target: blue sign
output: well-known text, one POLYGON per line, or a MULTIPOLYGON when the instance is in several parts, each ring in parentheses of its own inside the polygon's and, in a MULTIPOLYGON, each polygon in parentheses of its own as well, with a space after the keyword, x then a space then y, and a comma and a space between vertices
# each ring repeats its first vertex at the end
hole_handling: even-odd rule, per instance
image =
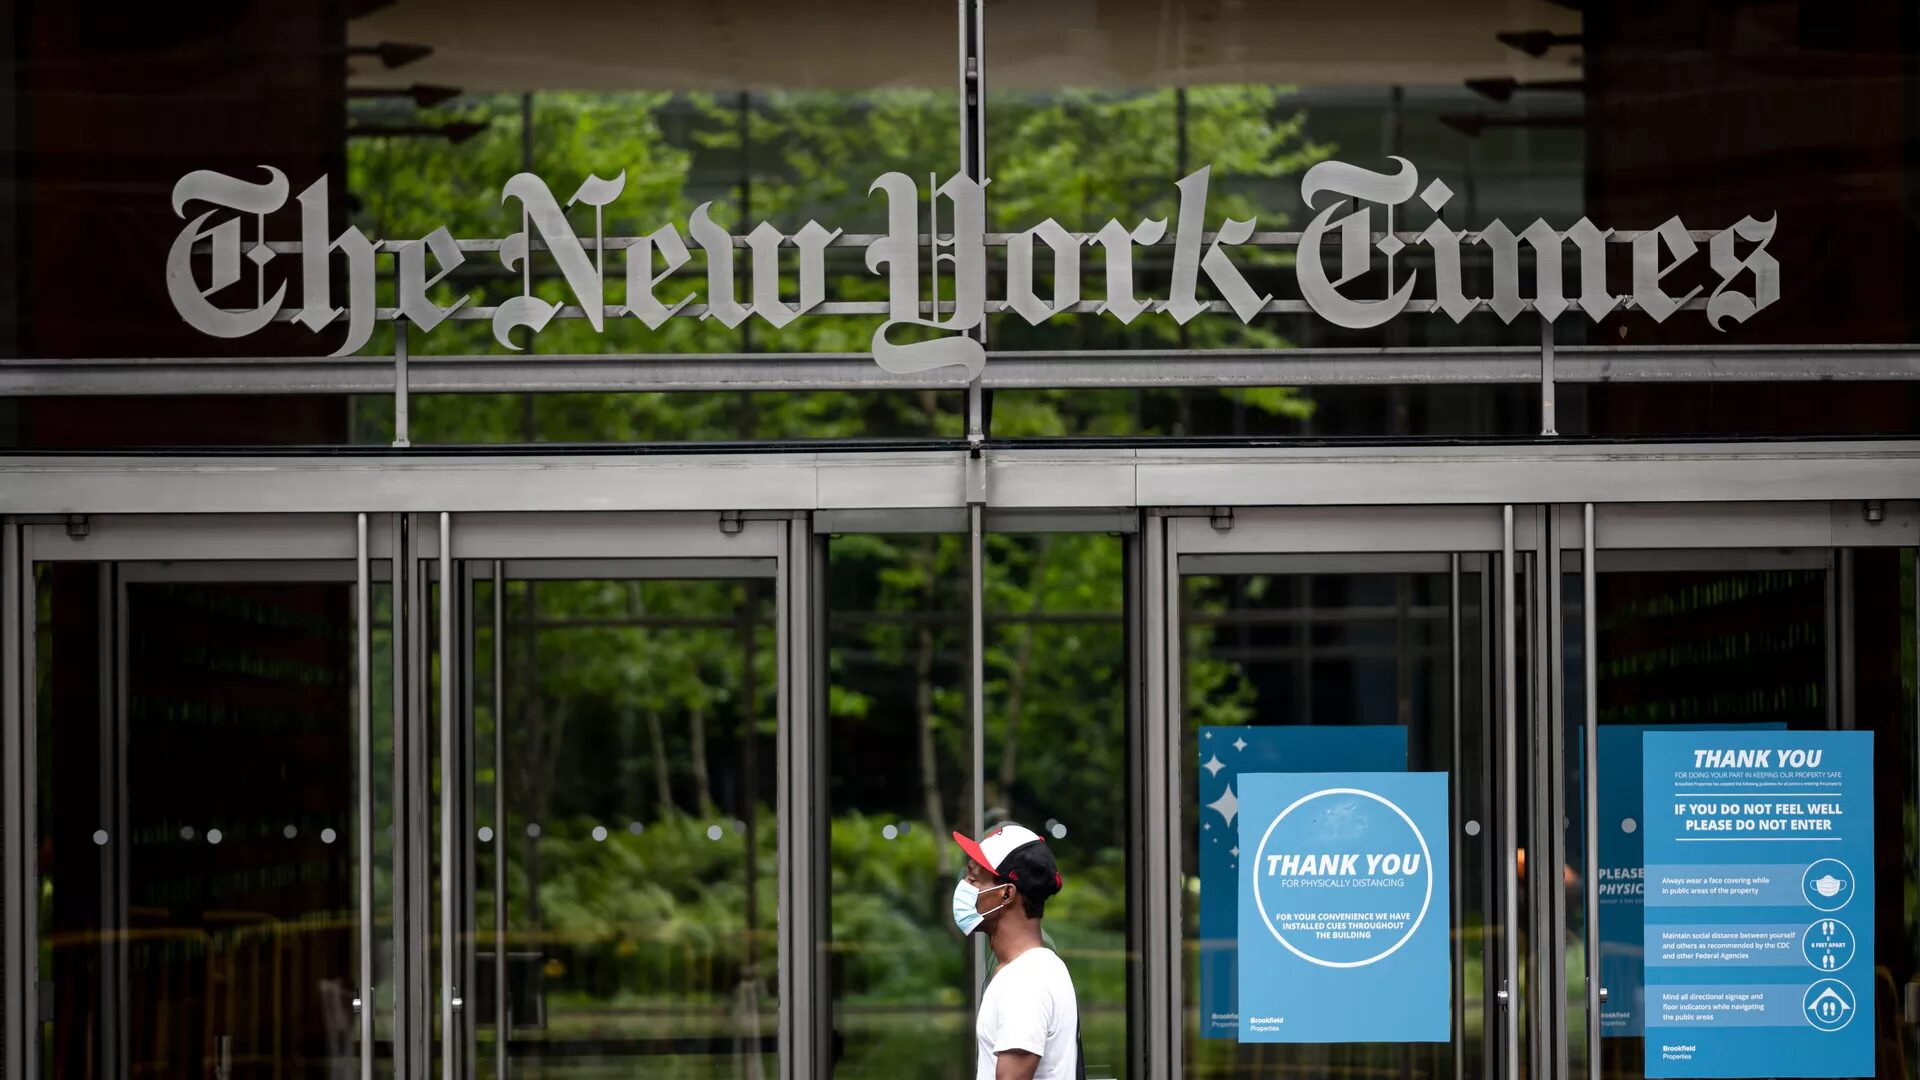
POLYGON ((1237 965, 1240 847, 1237 842, 1238 781, 1242 772, 1403 771, 1406 767, 1406 728, 1399 726, 1205 726, 1200 729, 1198 741, 1200 822, 1197 831, 1198 868, 1201 884, 1199 920, 1201 1037, 1231 1040, 1238 1037, 1237 965))
POLYGON ((1600 983, 1609 993, 1601 1018, 1602 1037, 1640 1037, 1644 1031, 1643 990, 1643 860, 1642 735, 1649 731, 1730 730, 1785 730, 1784 723, 1721 725, 1710 730, 1686 725, 1602 725, 1598 732, 1598 828, 1600 983))
POLYGON ((1865 1077, 1874 1075, 1872 734, 1864 732, 1742 731, 1649 732, 1643 736, 1645 852, 1645 1073, 1646 1077, 1865 1077))
POLYGON ((1447 777, 1444 773, 1242 774, 1240 847, 1251 856, 1240 874, 1239 1037, 1242 1042, 1447 1042, 1451 1036, 1450 876, 1447 777))

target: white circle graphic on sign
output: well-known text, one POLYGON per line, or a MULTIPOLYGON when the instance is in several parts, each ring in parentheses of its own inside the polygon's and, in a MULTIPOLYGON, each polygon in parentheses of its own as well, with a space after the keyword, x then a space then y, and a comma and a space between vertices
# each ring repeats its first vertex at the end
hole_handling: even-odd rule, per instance
POLYGON ((1288 951, 1309 963, 1328 968, 1358 968, 1376 963, 1394 954, 1416 934, 1430 908, 1433 890, 1433 866, 1430 849, 1422 832, 1407 813, 1391 801, 1373 792, 1352 788, 1325 788, 1300 797, 1280 812, 1263 833, 1252 863, 1252 882, 1255 902, 1267 931, 1288 951), (1351 960, 1332 960, 1312 955, 1298 947, 1283 934, 1268 909, 1262 894, 1260 867, 1268 861, 1267 847, 1277 828, 1300 808, 1316 800, 1338 796, 1349 796, 1372 801, 1392 812, 1408 828, 1419 847, 1423 869, 1424 889, 1418 912, 1397 940, 1384 949, 1364 958, 1351 960))
POLYGON ((1855 878, 1850 868, 1838 860, 1824 857, 1811 864, 1803 874, 1802 886, 1805 898, 1815 908, 1822 911, 1838 911, 1849 903, 1855 888, 1855 878))
POLYGON ((1803 954, 1808 964, 1821 971, 1833 972, 1846 968, 1856 947, 1853 933, 1846 923, 1838 919, 1832 917, 1816 920, 1807 927, 1802 936, 1803 954))
POLYGON ((1837 980, 1825 979, 1810 985, 1803 998, 1803 1009, 1810 1025, 1823 1031, 1837 1031, 1847 1026, 1856 1011, 1854 995, 1847 985, 1837 980))

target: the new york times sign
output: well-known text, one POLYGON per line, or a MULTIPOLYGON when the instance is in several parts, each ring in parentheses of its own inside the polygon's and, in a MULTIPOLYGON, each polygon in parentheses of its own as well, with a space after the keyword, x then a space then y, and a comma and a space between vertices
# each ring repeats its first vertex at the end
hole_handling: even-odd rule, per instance
MULTIPOLYGON (((1314 216, 1298 239, 1295 269, 1302 298, 1314 313, 1345 328, 1378 326, 1405 312, 1418 287, 1433 298, 1427 309, 1459 321, 1483 305, 1508 323, 1529 308, 1550 323, 1575 306, 1597 323, 1626 303, 1662 322, 1706 290, 1704 284, 1672 296, 1663 280, 1700 251, 1678 217, 1631 238, 1631 294, 1615 295, 1608 288, 1607 246, 1611 233, 1584 218, 1562 232, 1538 220, 1516 233, 1498 220, 1470 235, 1438 220, 1413 238, 1427 249, 1428 285, 1419 271, 1403 273, 1385 297, 1353 295, 1377 253, 1392 257, 1408 246, 1397 236, 1375 232, 1373 211, 1419 200, 1438 215, 1453 193, 1437 179, 1422 186, 1412 163, 1396 157, 1397 172, 1377 172, 1332 160, 1304 173, 1301 197, 1314 216), (1490 296, 1469 295, 1462 273, 1463 246, 1482 247, 1492 269, 1490 296), (1578 290, 1565 294, 1569 257, 1578 290), (1530 251, 1532 273, 1524 273, 1522 247, 1530 251)), ((842 233, 811 222, 790 236, 764 221, 739 241, 712 220, 707 202, 693 209, 683 231, 671 223, 615 246, 603 234, 604 212, 625 188, 625 172, 609 180, 590 175, 562 204, 541 177, 518 173, 502 189, 502 204, 517 204, 521 228, 492 244, 505 267, 522 275, 523 290, 491 310, 493 336, 510 350, 517 327, 539 333, 563 307, 532 292, 529 259, 549 260, 593 329, 603 332, 608 319, 633 318, 654 330, 676 315, 712 319, 732 329, 751 317, 781 328, 825 304, 826 250, 842 233), (697 246, 705 255, 705 293, 699 306, 687 282, 674 280, 697 246), (594 233, 582 237, 566 213, 569 207, 592 208, 594 233), (608 303, 608 272, 624 274, 624 304, 608 303), (735 252, 747 261, 746 296, 738 295, 735 252), (790 263, 798 295, 783 295, 782 274, 790 263)), ((179 180, 173 192, 173 209, 187 223, 171 247, 166 274, 171 301, 188 324, 209 335, 239 339, 285 317, 315 332, 343 319, 347 335, 334 356, 356 353, 367 343, 375 320, 376 244, 354 227, 329 236, 325 176, 298 194, 299 253, 274 253, 262 240, 268 216, 286 209, 290 187, 283 173, 268 167, 264 183, 201 170, 179 180), (230 306, 245 260, 254 263, 252 307, 230 306), (344 307, 334 303, 335 258, 344 261, 344 307), (299 281, 300 308, 286 313, 288 283, 299 281)), ((1211 309, 1199 280, 1239 319, 1251 322, 1273 299, 1256 290, 1233 263, 1232 250, 1254 238, 1255 220, 1230 220, 1206 234, 1209 168, 1179 180, 1170 286, 1165 296, 1137 296, 1133 249, 1165 241, 1170 222, 1147 219, 1131 228, 1112 220, 1091 234, 1073 234, 1051 218, 1005 239, 1003 307, 1036 324, 1082 305, 1081 249, 1098 246, 1104 253, 1104 291, 1092 310, 1128 323, 1146 311, 1164 312, 1183 324, 1211 309), (1036 251, 1045 246, 1053 269, 1050 289, 1036 288, 1036 251)), ((889 281, 886 317, 871 337, 874 360, 890 373, 911 373, 952 365, 977 375, 986 360, 981 344, 966 335, 987 313, 986 184, 954 175, 930 194, 926 252, 922 248, 920 189, 906 174, 889 171, 868 190, 886 202, 888 229, 865 247, 865 266, 889 281), (902 325, 942 332, 928 340, 897 343, 888 334, 902 325), (935 303, 930 291, 943 272, 948 284, 935 303)), ((1744 219, 1709 236, 1706 254, 1716 281, 1703 306, 1710 325, 1742 322, 1779 298, 1778 265, 1767 249, 1778 219, 1744 219)), ((428 293, 470 256, 443 226, 417 240, 393 243, 396 314, 428 333, 472 300, 469 294, 440 305, 428 293)))

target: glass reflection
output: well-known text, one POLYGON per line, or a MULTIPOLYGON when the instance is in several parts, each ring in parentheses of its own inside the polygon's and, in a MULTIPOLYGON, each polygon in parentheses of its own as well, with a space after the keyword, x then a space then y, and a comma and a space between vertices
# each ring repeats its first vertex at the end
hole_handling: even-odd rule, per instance
POLYGON ((508 580, 503 589, 500 624, 494 626, 495 585, 484 573, 473 590, 475 710, 473 777, 481 826, 472 836, 474 1025, 480 1072, 491 1074, 504 1047, 507 1075, 576 1079, 632 1069, 670 1077, 772 1077, 779 1063, 776 920, 778 850, 774 815, 775 643, 771 585, 760 581, 508 580), (494 700, 496 670, 506 697, 494 700))
POLYGON ((356 960, 358 919, 356 745, 352 585, 321 582, 171 582, 133 566, 54 564, 38 568, 38 683, 43 1073, 51 1077, 211 1075, 261 1077, 357 1068, 356 960))

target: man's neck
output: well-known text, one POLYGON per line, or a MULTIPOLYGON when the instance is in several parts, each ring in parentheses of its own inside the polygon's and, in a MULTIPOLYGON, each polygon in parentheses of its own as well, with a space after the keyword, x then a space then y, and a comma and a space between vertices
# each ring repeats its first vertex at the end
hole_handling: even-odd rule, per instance
POLYGON ((1039 922, 1033 921, 1016 925, 1004 923, 996 927, 989 937, 989 944, 999 965, 1004 966, 1028 950, 1043 946, 1039 922))

